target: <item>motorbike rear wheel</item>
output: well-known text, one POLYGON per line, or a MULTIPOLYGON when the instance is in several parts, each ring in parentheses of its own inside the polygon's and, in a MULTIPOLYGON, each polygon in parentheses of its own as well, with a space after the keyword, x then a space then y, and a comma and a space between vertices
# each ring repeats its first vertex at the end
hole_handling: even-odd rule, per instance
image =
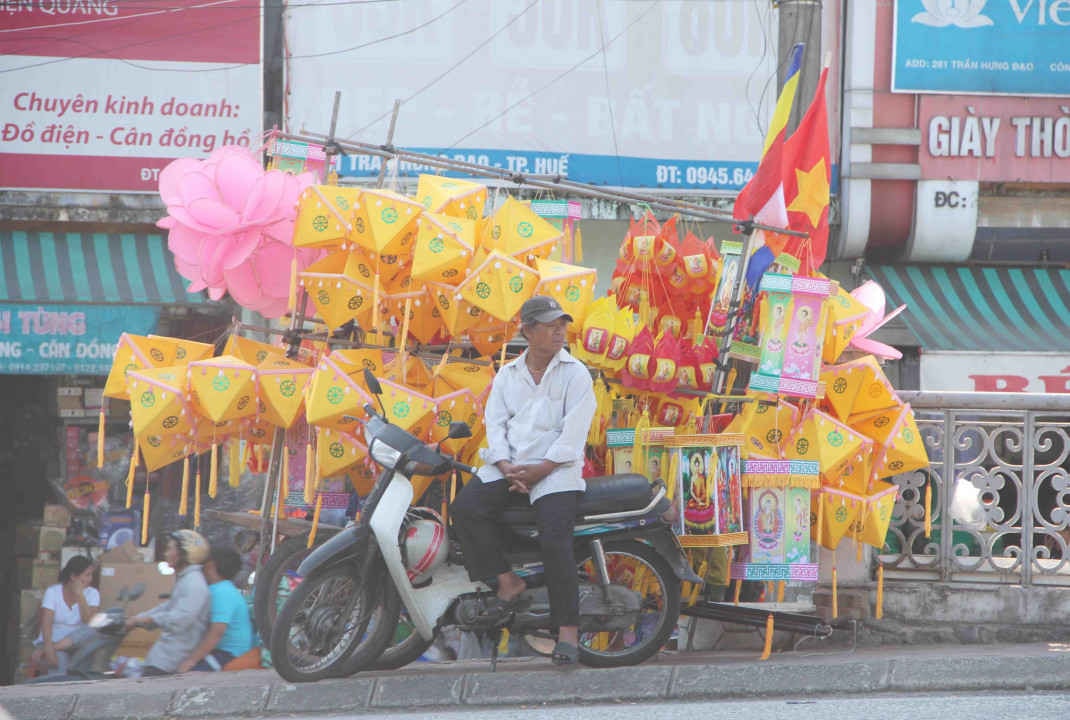
MULTIPOLYGON (((611 582, 637 592, 641 598, 639 621, 624 631, 581 632, 579 650, 581 663, 594 667, 619 667, 639 664, 659 651, 669 639, 679 617, 681 585, 667 561, 649 545, 636 541, 607 542, 605 546, 606 563, 611 582)), ((599 583, 598 576, 592 557, 587 556, 579 564, 581 582, 599 583)))
POLYGON ((369 577, 361 577, 356 567, 349 563, 328 567, 306 578, 293 590, 276 617, 271 638, 272 663, 281 676, 289 682, 307 682, 346 674, 351 674, 369 667, 389 644, 398 618, 400 598, 390 585, 382 562, 373 562, 369 577))
POLYGON ((307 547, 308 533, 297 536, 289 537, 279 543, 263 565, 257 570, 254 586, 254 625, 264 643, 270 642, 273 624, 276 616, 286 599, 300 581, 296 571, 300 564, 313 550, 307 547))

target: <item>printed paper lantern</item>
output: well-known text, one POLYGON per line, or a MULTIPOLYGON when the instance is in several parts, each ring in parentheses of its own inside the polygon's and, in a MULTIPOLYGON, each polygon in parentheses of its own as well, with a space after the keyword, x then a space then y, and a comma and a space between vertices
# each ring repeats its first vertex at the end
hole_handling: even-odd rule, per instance
POLYGON ((466 278, 466 271, 475 253, 476 239, 476 222, 435 213, 425 212, 417 222, 417 237, 413 252, 412 275, 415 279, 457 286, 466 278))
POLYGON ((460 452, 468 441, 468 438, 456 439, 448 439, 449 426, 453 421, 466 422, 474 434, 480 427, 482 409, 471 390, 466 388, 441 395, 434 395, 435 417, 430 432, 430 442, 442 443, 442 447, 446 452, 454 454, 460 452))
POLYGON ((904 404, 896 408, 882 411, 852 421, 852 426, 862 433, 874 439, 877 445, 872 473, 873 478, 882 478, 929 467, 929 461, 922 437, 917 427, 913 411, 909 404, 904 404))
POLYGON ((432 398, 391 380, 382 379, 381 383, 383 391, 381 399, 385 408, 387 419, 392 423, 418 437, 424 438, 435 416, 435 404, 432 398))
POLYGON ((405 386, 409 388, 430 394, 432 387, 433 379, 430 370, 421 358, 406 354, 396 354, 386 366, 385 372, 380 379, 384 378, 405 386))
POLYGON ((338 351, 321 359, 311 378, 307 392, 306 405, 306 416, 309 424, 354 433, 358 427, 357 418, 365 418, 364 405, 369 403, 374 404, 374 398, 347 372, 351 365, 338 363, 338 351))
POLYGON ((270 356, 285 356, 286 351, 282 347, 249 339, 236 334, 232 333, 224 346, 222 354, 233 356, 253 365, 260 365, 270 356))
POLYGON ((484 311, 466 299, 459 288, 435 283, 427 283, 426 291, 441 314, 443 323, 448 333, 454 337, 460 336, 470 328, 478 324, 483 317, 484 311))
POLYGON ((867 307, 837 284, 833 284, 834 291, 827 301, 829 316, 825 332, 825 339, 822 352, 822 358, 825 363, 835 363, 846 349, 854 336, 862 326, 867 314, 867 307))
POLYGON ((255 415, 258 411, 256 392, 256 367, 236 357, 224 356, 192 362, 187 367, 188 384, 193 397, 194 406, 198 412, 216 423, 255 415))
POLYGON ((353 229, 353 208, 360 201, 361 189, 331 185, 314 185, 304 189, 299 197, 296 223, 294 228, 293 243, 295 247, 320 248, 343 248, 348 242, 353 229))
POLYGON ((573 318, 572 333, 578 333, 594 299, 594 293, 597 280, 597 273, 595 269, 539 258, 534 263, 539 277, 534 295, 547 295, 557 300, 565 311, 573 318))
POLYGON ((465 300, 501 321, 512 321, 517 315, 523 303, 533 296, 538 279, 537 273, 525 264, 494 249, 488 256, 469 276, 458 289, 465 300))
POLYGON ((815 408, 812 408, 805 413, 789 435, 783 448, 784 458, 817 461, 823 473, 831 473, 857 454, 864 444, 864 437, 833 417, 815 408))
POLYGON ((163 340, 171 349, 168 365, 184 365, 192 361, 204 359, 213 356, 215 348, 213 344, 179 338, 162 336, 150 334, 146 337, 152 340, 163 340))
POLYGON ((803 397, 815 397, 817 393, 827 315, 823 302, 832 290, 832 282, 818 278, 767 273, 762 277, 760 289, 767 294, 761 309, 762 323, 759 364, 751 376, 749 386, 753 390, 803 397))
POLYGON ((352 320, 365 327, 370 325, 374 295, 373 287, 364 281, 356 266, 360 260, 358 255, 339 251, 310 265, 308 269, 300 274, 300 283, 306 290, 320 317, 330 329, 335 329, 352 320))
POLYGON ((821 534, 817 539, 820 545, 830 550, 835 550, 844 536, 856 521, 862 511, 863 503, 855 494, 826 487, 822 487, 817 493, 820 506, 818 511, 822 516, 817 526, 821 529, 821 534))
POLYGON ((475 398, 480 399, 489 393, 490 387, 495 375, 493 367, 486 363, 479 363, 450 358, 444 363, 437 364, 433 371, 433 393, 435 397, 445 396, 452 392, 460 390, 469 390, 475 398))
POLYGON ((411 198, 388 190, 368 189, 363 191, 360 200, 354 204, 352 240, 362 247, 379 255, 407 255, 411 254, 417 219, 422 211, 422 206, 411 198))
POLYGON ((103 393, 105 397, 128 400, 127 373, 132 370, 164 367, 176 364, 175 359, 178 351, 172 339, 159 336, 143 336, 123 332, 119 339, 116 350, 103 393))
POLYGON ((898 406, 899 402, 894 389, 886 377, 877 360, 870 354, 858 359, 837 365, 825 367, 820 376, 826 388, 825 400, 837 417, 854 425, 850 418, 898 406))
MULTIPOLYGON (((618 343, 610 343, 616 333, 616 326, 618 322, 618 310, 614 297, 608 296, 594 300, 585 318, 577 342, 572 350, 575 357, 586 364, 595 367, 607 367, 606 354, 612 347, 614 351, 620 350, 620 357, 613 361, 614 370, 622 368, 627 361, 629 347, 634 338, 635 333, 618 343)), ((621 325, 622 329, 633 329, 638 332, 634 325, 621 325)))
MULTIPOLYGON (((726 427, 724 432, 743 435, 744 440, 742 448, 743 457, 779 458, 784 456, 783 448, 787 438, 798 421, 799 413, 797 408, 779 397, 775 403, 760 402, 756 400, 744 403, 741 410, 726 427)), ((757 398, 754 394, 748 392, 747 398, 757 398)))
POLYGON ((316 469, 319 477, 332 477, 340 474, 367 458, 367 447, 353 435, 327 427, 320 427, 315 430, 317 434, 316 449, 316 469))
POLYGON ((545 258, 549 256, 557 242, 564 238, 563 231, 535 213, 529 204, 509 197, 493 215, 488 234, 481 238, 481 245, 489 250, 497 250, 522 262, 533 264, 536 258, 545 258))
POLYGON ((292 427, 303 410, 305 391, 314 372, 313 368, 294 360, 279 356, 270 356, 257 366, 259 397, 262 404, 261 414, 265 420, 273 425, 285 428, 292 427))
POLYGON ((865 499, 861 517, 862 526, 858 536, 858 541, 872 546, 879 549, 883 548, 899 490, 899 486, 891 483, 879 482, 875 484, 874 491, 868 494, 865 499))
POLYGON ((487 195, 487 188, 479 183, 436 175, 420 174, 417 184, 416 197, 426 211, 448 215, 454 217, 475 220, 482 218, 487 195))
POLYGON ((139 438, 151 435, 160 437, 182 435, 192 431, 193 410, 186 403, 186 370, 184 366, 171 366, 162 368, 152 368, 130 371, 127 376, 133 433, 139 438))
POLYGON ((138 439, 138 447, 147 472, 152 472, 184 458, 192 452, 185 435, 162 435, 148 434, 138 439))
POLYGON ((857 494, 864 494, 868 492, 872 483, 872 467, 875 445, 873 440, 867 437, 863 437, 862 445, 855 454, 839 465, 821 474, 822 481, 825 485, 857 494))

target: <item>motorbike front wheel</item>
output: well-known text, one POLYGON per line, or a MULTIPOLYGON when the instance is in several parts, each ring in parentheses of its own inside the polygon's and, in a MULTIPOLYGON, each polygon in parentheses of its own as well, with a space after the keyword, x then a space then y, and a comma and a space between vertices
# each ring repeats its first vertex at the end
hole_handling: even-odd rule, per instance
POLYGON ((370 577, 362 578, 354 565, 347 563, 326 568, 307 577, 293 590, 276 617, 271 638, 272 663, 282 677, 289 682, 306 682, 341 675, 343 667, 350 674, 369 667, 390 643, 398 618, 400 599, 396 591, 384 590, 390 582, 382 563, 373 563, 370 577))
MULTIPOLYGON (((668 640, 679 618, 681 585, 667 561, 650 546, 636 541, 611 542, 605 545, 606 564, 611 583, 628 588, 640 596, 640 611, 636 622, 624 631, 580 632, 580 663, 594 667, 618 667, 638 664, 655 654, 668 640)), ((598 584, 599 580, 593 560, 588 556, 579 565, 581 581, 598 584)))

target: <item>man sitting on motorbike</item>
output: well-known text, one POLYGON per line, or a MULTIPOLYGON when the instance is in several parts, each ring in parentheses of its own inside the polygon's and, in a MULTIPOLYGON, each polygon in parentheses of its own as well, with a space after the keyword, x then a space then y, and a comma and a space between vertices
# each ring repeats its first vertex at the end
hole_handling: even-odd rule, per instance
POLYGON ((169 598, 163 603, 145 612, 128 619, 125 624, 127 630, 137 627, 160 628, 162 633, 150 649, 145 659, 144 675, 170 674, 177 671, 180 664, 200 642, 207 629, 210 610, 210 595, 202 569, 209 556, 209 546, 205 538, 195 531, 184 529, 169 534, 164 559, 176 571, 176 583, 169 598))
POLYGON ((210 558, 204 567, 204 574, 209 586, 211 598, 211 621, 207 632, 194 650, 178 667, 178 672, 199 671, 220 671, 232 660, 245 654, 253 648, 253 635, 248 606, 244 598, 232 581, 241 568, 241 558, 237 551, 229 547, 212 545, 210 558))
POLYGON ((578 661, 579 602, 577 569, 573 545, 573 533, 579 502, 586 487, 582 474, 585 444, 596 407, 591 376, 587 368, 565 350, 567 325, 573 320, 552 297, 536 296, 524 303, 520 311, 521 331, 529 348, 517 359, 502 366, 495 378, 484 410, 488 447, 480 452, 484 464, 478 471, 478 480, 467 483, 450 508, 470 578, 497 584, 498 609, 504 614, 517 609, 526 584, 513 570, 502 548, 501 521, 511 492, 527 494, 535 511, 553 624, 558 628, 558 639, 552 656, 554 664, 567 665, 578 661))

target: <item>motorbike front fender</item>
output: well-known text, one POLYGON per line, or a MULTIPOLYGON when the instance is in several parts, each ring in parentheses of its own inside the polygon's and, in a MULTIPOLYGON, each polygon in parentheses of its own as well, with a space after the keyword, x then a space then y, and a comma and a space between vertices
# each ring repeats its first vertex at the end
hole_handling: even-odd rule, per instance
POLYGON ((302 577, 306 577, 318 569, 365 556, 367 547, 371 534, 365 525, 356 525, 349 528, 344 529, 313 550, 301 563, 298 568, 297 574, 302 577))

